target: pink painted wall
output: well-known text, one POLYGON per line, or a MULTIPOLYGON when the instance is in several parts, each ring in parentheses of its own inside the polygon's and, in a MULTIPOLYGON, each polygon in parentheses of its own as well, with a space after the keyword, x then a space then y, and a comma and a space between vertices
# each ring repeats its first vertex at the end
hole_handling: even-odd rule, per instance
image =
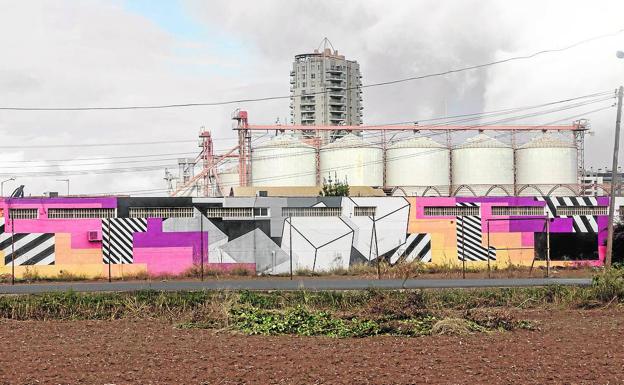
MULTIPOLYGON (((71 234, 71 247, 83 249, 96 248, 101 248, 101 242, 88 242, 87 235, 87 231, 98 231, 101 233, 101 219, 21 219, 19 220, 14 220, 15 228, 15 233, 67 233, 71 234)), ((8 232, 12 231, 9 221, 6 227, 8 232)))
MULTIPOLYGON (((37 208, 39 213, 38 219, 14 219, 15 233, 67 233, 71 234, 71 247, 78 249, 88 249, 101 248, 101 242, 89 242, 87 238, 88 231, 97 231, 101 234, 101 219, 49 219, 47 213, 49 208, 116 208, 117 202, 116 198, 109 197, 101 198, 24 198, 4 199, 0 207, 2 207, 6 218, 10 208, 37 208)), ((5 228, 7 232, 12 232, 11 222, 7 221, 5 228)))
POLYGON ((152 248, 141 247, 143 248, 134 248, 134 263, 143 263, 147 265, 148 273, 156 275, 161 274, 180 274, 193 266, 193 247, 174 247, 152 248))

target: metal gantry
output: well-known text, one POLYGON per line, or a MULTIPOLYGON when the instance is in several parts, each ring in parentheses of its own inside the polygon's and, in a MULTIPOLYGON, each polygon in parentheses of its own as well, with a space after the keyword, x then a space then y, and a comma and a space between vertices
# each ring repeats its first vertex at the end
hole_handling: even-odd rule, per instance
MULTIPOLYGON (((315 133, 315 137, 301 139, 317 149, 317 172, 316 179, 319 184, 322 180, 318 165, 318 151, 323 144, 319 134, 326 131, 335 131, 337 126, 285 125, 281 124, 263 125, 249 125, 248 112, 238 109, 232 113, 232 118, 236 123, 234 128, 237 132, 238 144, 222 155, 216 155, 214 151, 213 140, 209 131, 203 130, 200 134, 200 143, 201 151, 196 160, 201 162, 203 170, 185 183, 181 183, 170 195, 175 196, 202 184, 202 194, 206 196, 215 195, 224 195, 219 182, 218 168, 227 158, 235 158, 238 162, 240 186, 249 186, 251 182, 251 171, 252 133, 257 132, 273 132, 277 133, 287 131, 296 132, 315 133)), ((431 131, 445 134, 447 147, 452 148, 452 135, 459 132, 480 131, 499 131, 511 133, 512 146, 515 150, 518 134, 525 132, 544 132, 548 131, 567 132, 571 133, 573 142, 577 150, 578 158, 577 170, 580 179, 584 171, 584 144, 585 134, 589 127, 588 121, 583 119, 576 121, 569 125, 419 125, 373 125, 339 126, 346 132, 356 131, 363 132, 379 132, 384 150, 387 146, 388 133, 431 131)), ((509 193, 516 194, 521 193, 514 184, 514 191, 509 193)))

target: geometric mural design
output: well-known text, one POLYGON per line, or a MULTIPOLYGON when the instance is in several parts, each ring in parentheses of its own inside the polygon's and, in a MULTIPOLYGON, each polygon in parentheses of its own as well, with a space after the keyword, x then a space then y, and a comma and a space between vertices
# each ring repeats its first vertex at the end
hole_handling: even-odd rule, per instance
POLYGON ((496 249, 490 246, 490 248, 483 247, 483 237, 481 227, 481 216, 460 216, 456 218, 457 226, 457 239, 458 259, 463 260, 462 256, 464 256, 467 261, 479 261, 496 260, 496 249))
POLYGON ((544 209, 550 219, 548 227, 553 241, 566 243, 565 253, 559 253, 557 263, 602 266, 604 259, 608 215, 566 216, 557 214, 557 207, 608 206, 609 197, 236 197, 214 198, 102 197, 62 198, 26 198, 0 199, 0 259, 0 274, 9 272, 14 247, 16 269, 36 264, 43 274, 64 271, 88 275, 106 274, 110 263, 116 271, 146 272, 150 274, 182 274, 204 262, 208 269, 244 268, 259 274, 280 274, 289 272, 292 258, 293 270, 307 269, 318 272, 361 264, 376 264, 380 259, 394 265, 413 261, 456 266, 465 256, 465 263, 489 261, 498 264, 510 263, 529 266, 542 254, 546 226, 541 216, 512 216, 494 215, 493 206, 534 206, 544 209), (116 218, 47 218, 48 208, 100 208, 115 209, 116 218), (182 208, 180 217, 128 218, 132 207, 141 208, 182 208), (13 208, 38 208, 36 219, 14 219, 18 232, 12 236, 4 214, 13 208), (431 215, 427 207, 454 207, 459 206, 479 207, 479 216, 431 215), (327 216, 283 215, 287 208, 303 208, 331 209, 333 214, 327 216), (240 209, 245 215, 219 215, 220 209, 240 209))
MULTIPOLYGON (((558 207, 571 207, 594 206, 598 205, 595 197, 537 197, 536 200, 547 202, 546 210, 550 218, 555 217, 556 209, 558 207)), ((571 216, 559 215, 559 218, 573 218, 573 230, 577 233, 598 233, 597 217, 593 216, 575 215, 571 216)))
POLYGON ((400 247, 394 252, 389 261, 391 264, 395 264, 400 261, 405 262, 419 261, 420 262, 429 262, 432 260, 431 247, 431 236, 428 234, 409 234, 404 245, 400 247))
POLYGON ((5 232, 5 217, 0 217, 0 251, 4 256, 4 265, 10 265, 15 264, 16 266, 25 265, 53 265, 55 260, 55 239, 54 234, 46 233, 15 233, 11 238, 11 234, 5 232))
POLYGON ((133 263, 133 239, 134 233, 147 231, 147 223, 146 219, 134 218, 112 218, 102 220, 102 240, 103 264, 129 264, 133 263))
MULTIPOLYGON (((483 246, 483 237, 481 216, 459 216, 456 218, 457 226, 457 247, 459 260, 476 261, 496 260, 496 252, 494 247, 487 248, 483 246)), ((480 203, 470 202, 458 202, 455 206, 466 207, 480 207, 480 203)))

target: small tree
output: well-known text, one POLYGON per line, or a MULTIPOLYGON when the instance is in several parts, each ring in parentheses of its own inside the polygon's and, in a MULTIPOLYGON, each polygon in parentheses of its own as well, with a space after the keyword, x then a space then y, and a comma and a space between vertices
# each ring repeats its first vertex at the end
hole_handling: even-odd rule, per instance
POLYGON ((336 173, 333 180, 332 179, 330 174, 327 180, 324 177, 323 184, 321 195, 324 196, 349 196, 349 186, 347 181, 341 182, 343 181, 338 180, 336 173))

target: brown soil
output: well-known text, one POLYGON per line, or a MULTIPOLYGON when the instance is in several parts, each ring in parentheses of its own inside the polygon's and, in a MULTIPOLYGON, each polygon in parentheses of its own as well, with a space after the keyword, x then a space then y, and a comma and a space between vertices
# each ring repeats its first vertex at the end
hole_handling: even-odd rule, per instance
POLYGON ((341 339, 306 337, 270 337, 237 335, 197 329, 180 330, 163 321, 0 321, 2 352, 0 356, 0 384, 311 384, 406 384, 429 383, 458 384, 527 384, 562 383, 607 384, 624 383, 624 310, 586 310, 582 311, 522 311, 516 316, 538 321, 539 330, 474 334, 462 337, 438 336, 411 338, 379 337, 360 339, 341 339))

